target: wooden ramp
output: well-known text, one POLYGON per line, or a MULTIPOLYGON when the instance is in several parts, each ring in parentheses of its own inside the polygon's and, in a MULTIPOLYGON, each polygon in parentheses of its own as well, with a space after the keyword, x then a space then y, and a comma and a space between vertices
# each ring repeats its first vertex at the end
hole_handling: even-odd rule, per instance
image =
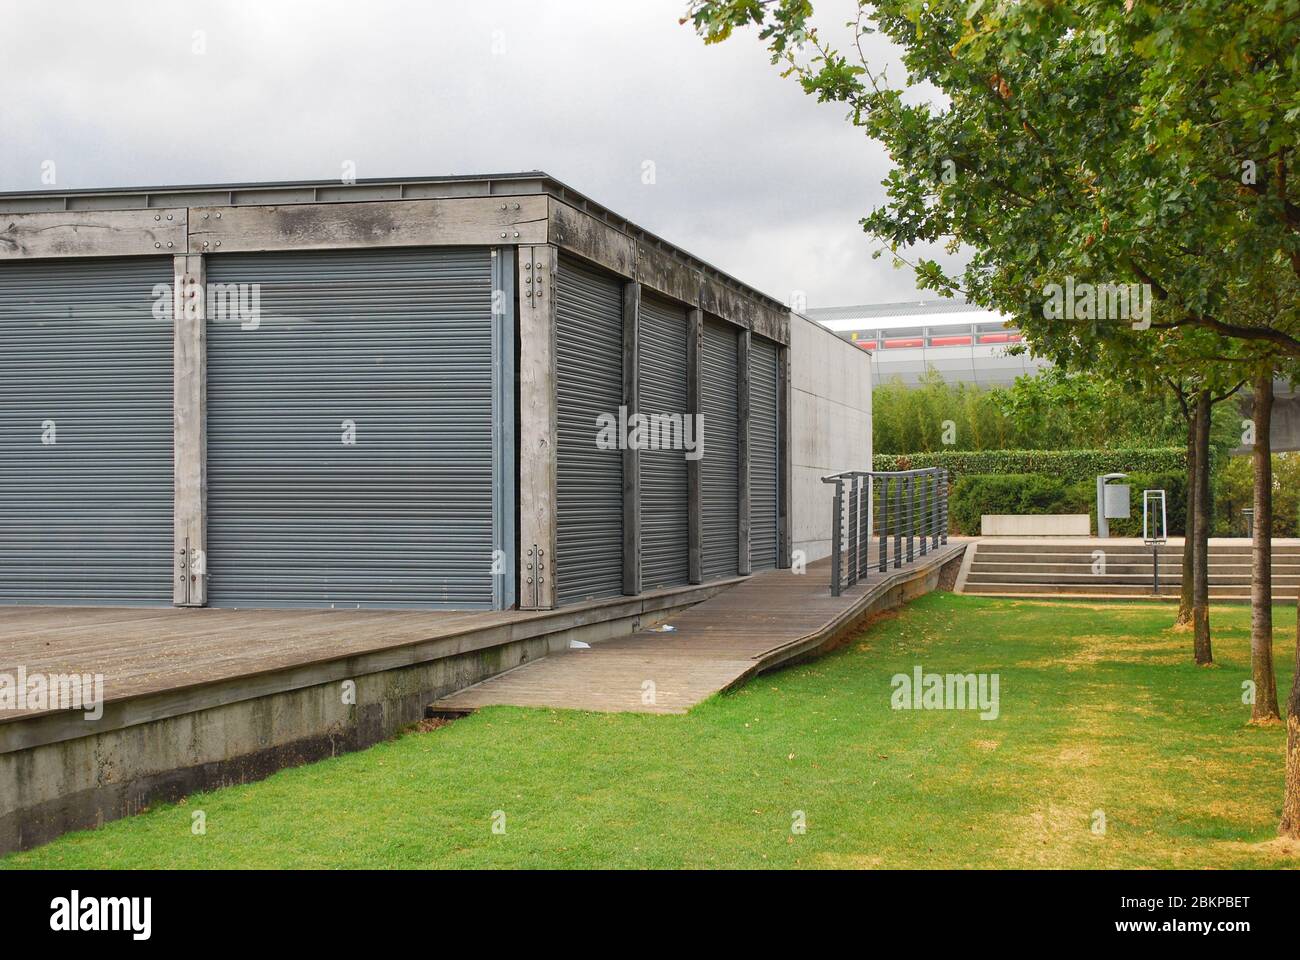
POLYGON ((613 712, 680 713, 755 674, 827 644, 869 612, 888 607, 930 589, 940 567, 964 552, 965 543, 950 543, 885 576, 873 570, 868 582, 856 585, 837 598, 830 595, 827 561, 814 564, 801 576, 786 570, 764 572, 667 620, 673 630, 649 629, 580 649, 565 650, 531 662, 435 701, 429 709, 435 714, 465 714, 483 706, 508 705, 613 712))

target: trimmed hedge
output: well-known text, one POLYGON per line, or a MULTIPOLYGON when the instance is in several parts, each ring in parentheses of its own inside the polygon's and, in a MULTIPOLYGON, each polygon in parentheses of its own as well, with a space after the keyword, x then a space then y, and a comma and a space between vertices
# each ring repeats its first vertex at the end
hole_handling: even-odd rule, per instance
POLYGON ((1186 474, 1186 450, 1178 447, 1104 450, 1077 450, 1045 451, 1037 450, 940 451, 906 454, 880 454, 873 457, 873 471, 889 471, 940 467, 949 470, 950 483, 968 475, 1043 475, 1092 484, 1098 475, 1114 472, 1153 474, 1186 474))
MULTIPOLYGON (((985 514, 1043 515, 1048 514, 1089 514, 1094 531, 1096 527, 1096 480, 1070 481, 1062 477, 1041 474, 999 475, 968 474, 953 483, 950 498, 950 517, 952 533, 978 536, 980 529, 980 517, 985 514)), ((1126 481, 1132 488, 1132 516, 1129 520, 1110 520, 1111 533, 1116 536, 1141 536, 1141 492, 1145 489, 1165 489, 1169 535, 1182 535, 1185 531, 1187 480, 1185 473, 1173 472, 1154 473, 1132 472, 1126 481)))

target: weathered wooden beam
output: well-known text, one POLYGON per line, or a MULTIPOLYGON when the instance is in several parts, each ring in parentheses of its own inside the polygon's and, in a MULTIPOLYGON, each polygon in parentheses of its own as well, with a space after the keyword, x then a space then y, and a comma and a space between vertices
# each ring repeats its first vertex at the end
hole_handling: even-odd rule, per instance
POLYGON ((790 335, 789 331, 790 315, 788 311, 778 309, 766 304, 758 304, 751 318, 750 329, 755 333, 786 347, 790 342, 790 335))
POLYGON ((750 329, 780 344, 789 344, 789 314, 765 298, 751 296, 704 267, 686 263, 649 242, 639 240, 593 216, 558 199, 550 198, 550 241, 566 251, 629 279, 636 279, 645 288, 691 307, 701 307, 707 312, 741 329, 750 329))
POLYGON ((186 252, 186 209, 181 208, 102 211, 68 211, 10 214, 0 216, 0 259, 174 255, 186 252))
POLYGON ((347 203, 338 202, 261 206, 194 207, 190 212, 189 252, 214 253, 309 249, 332 249, 448 245, 526 245, 546 243, 548 230, 547 199, 539 195, 501 198, 455 198, 347 203))
MULTIPOLYGON (((702 389, 703 313, 699 308, 688 311, 687 338, 687 414, 695 418, 697 443, 703 442, 706 456, 708 448, 708 436, 701 437, 699 425, 702 421, 702 389)), ((704 582, 703 569, 702 485, 701 459, 687 459, 688 494, 688 575, 690 584, 699 584, 704 582)))
MULTIPOLYGON (((640 453, 635 444, 626 443, 623 452, 623 564, 624 594, 635 596, 642 591, 642 551, 640 453)), ((641 285, 634 280, 623 284, 623 360, 624 402, 629 420, 639 411, 638 395, 640 378, 639 357, 639 334, 641 299, 641 285)))
POLYGON ((558 250, 548 245, 520 246, 518 271, 519 323, 519 454, 520 578, 519 605, 521 609, 552 609, 555 605, 555 579, 557 476, 557 406, 555 352, 556 316, 555 279, 558 267, 558 250))
POLYGON ((737 356, 738 461, 738 574, 745 576, 752 574, 751 549, 751 473, 750 465, 751 373, 751 358, 752 336, 748 329, 738 333, 739 340, 737 356))
POLYGON ((175 561, 174 604, 178 606, 203 606, 206 602, 206 273, 203 256, 175 256, 174 261, 173 306, 174 338, 173 398, 174 446, 174 555, 175 561))
POLYGON ((708 313, 735 326, 753 331, 782 345, 789 344, 789 312, 747 296, 737 290, 706 274, 701 274, 698 302, 700 307, 708 313))
POLYGON ((596 218, 554 198, 550 198, 549 206, 550 222, 550 239, 559 248, 599 265, 625 278, 636 279, 636 242, 630 237, 596 218))
POLYGON ((778 564, 783 570, 792 566, 791 511, 792 472, 790 370, 790 348, 786 346, 778 349, 778 398, 777 402, 778 428, 778 564))
POLYGON ((663 251, 641 242, 638 247, 637 279, 646 287, 675 300, 693 307, 698 305, 701 278, 698 271, 663 251))

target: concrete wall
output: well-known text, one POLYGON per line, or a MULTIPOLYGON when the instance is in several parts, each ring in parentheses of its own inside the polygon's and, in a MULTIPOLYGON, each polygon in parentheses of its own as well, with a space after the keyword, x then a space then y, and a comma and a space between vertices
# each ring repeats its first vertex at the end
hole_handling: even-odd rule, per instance
POLYGON ((797 314, 791 314, 790 339, 791 507, 791 548, 804 551, 808 562, 830 555, 833 487, 821 482, 822 476, 850 469, 870 470, 872 453, 871 356, 817 324, 797 314))
POLYGON ((981 535, 986 537, 997 536, 1073 536, 1091 537, 1091 520, 1088 514, 1076 515, 982 515, 981 520, 981 535))
MULTIPOLYGON (((1272 453, 1280 453, 1300 450, 1300 392, 1284 381, 1274 381, 1274 407, 1272 412, 1270 438, 1272 453)), ((1243 420, 1253 417, 1253 396, 1248 392, 1243 392, 1238 402, 1238 408, 1243 420)), ((1233 456, 1250 456, 1254 449, 1249 446, 1240 446, 1232 451, 1233 456)))

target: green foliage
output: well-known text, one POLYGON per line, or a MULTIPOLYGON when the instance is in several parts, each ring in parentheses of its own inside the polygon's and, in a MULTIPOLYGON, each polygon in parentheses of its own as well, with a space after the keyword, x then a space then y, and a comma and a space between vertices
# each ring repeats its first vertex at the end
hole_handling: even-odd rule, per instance
POLYGON ((1060 478, 1038 474, 992 475, 971 474, 962 477, 953 484, 950 497, 951 532, 964 535, 979 535, 982 514, 1074 514, 1086 512, 1068 497, 1066 482, 1060 478))
MULTIPOLYGON (((1215 501, 1219 508, 1212 530, 1215 536, 1244 536, 1248 535, 1242 510, 1253 507, 1253 464, 1249 455, 1230 458, 1217 474, 1215 480, 1215 501)), ((1273 514, 1272 537, 1300 537, 1300 453, 1283 453, 1272 456, 1273 477, 1272 498, 1273 514)))
MULTIPOLYGON (((939 450, 1060 449, 1105 449, 1179 445, 1186 442, 1186 425, 1177 401, 1168 390, 1132 391, 1115 382, 1088 375, 1068 374, 1053 366, 1035 376, 1022 376, 1009 388, 985 388, 965 383, 948 384, 934 369, 925 374, 919 387, 908 388, 898 378, 873 388, 873 449, 881 454, 939 450), (945 426, 950 430, 950 444, 945 444, 945 426)), ((1239 430, 1230 411, 1221 407, 1217 410, 1220 442, 1232 445, 1239 430)))
POLYGON ((931 371, 919 387, 909 388, 898 378, 874 387, 872 393, 873 450, 895 453, 944 449, 945 430, 950 429, 959 449, 999 449, 1035 445, 1026 440, 1014 421, 1006 417, 990 391, 968 383, 947 384, 938 373, 931 371))
POLYGON ((1186 473, 1185 447, 1102 450, 1034 450, 938 451, 898 455, 878 454, 873 457, 873 470, 888 471, 940 467, 949 470, 950 483, 972 474, 994 475, 1041 474, 1058 477, 1068 482, 1080 481, 1093 482, 1098 475, 1113 472, 1138 473, 1186 473))
MULTIPOLYGON (((979 535, 981 516, 989 514, 1038 515, 1055 514, 1089 514, 1094 531, 1096 527, 1096 498, 1095 479, 1077 480, 1050 474, 1004 474, 992 475, 970 474, 962 477, 953 485, 950 503, 951 532, 966 535, 979 535)), ((1182 535, 1185 531, 1186 495, 1186 477, 1184 472, 1161 472, 1140 471, 1131 473, 1125 482, 1132 487, 1132 515, 1128 520, 1110 520, 1111 533, 1117 536, 1141 536, 1141 491, 1148 489, 1166 490, 1166 510, 1169 535, 1182 535)))

